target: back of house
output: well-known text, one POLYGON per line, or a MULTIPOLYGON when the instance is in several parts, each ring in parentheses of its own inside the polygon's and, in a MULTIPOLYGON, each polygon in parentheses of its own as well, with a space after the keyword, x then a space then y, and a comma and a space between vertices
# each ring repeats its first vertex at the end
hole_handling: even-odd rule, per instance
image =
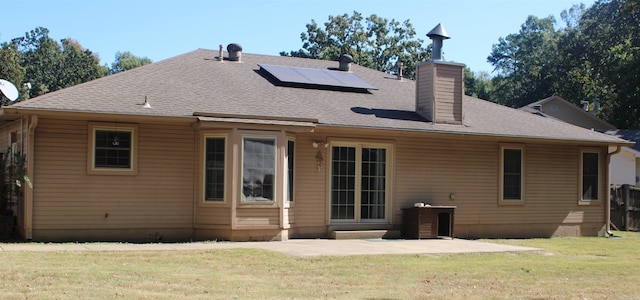
POLYGON ((455 208, 451 220, 456 237, 549 237, 605 234, 608 227, 608 164, 611 154, 608 149, 630 144, 621 139, 464 95, 464 65, 435 59, 418 65, 416 81, 366 68, 345 60, 339 62, 243 53, 236 43, 225 52, 200 49, 179 56, 3 107, 0 146, 25 160, 24 170, 32 185, 22 185, 13 208, 19 233, 24 239, 42 241, 164 241, 206 239, 243 241, 333 237, 342 232, 383 232, 383 236, 399 237, 406 211, 417 203, 455 208))

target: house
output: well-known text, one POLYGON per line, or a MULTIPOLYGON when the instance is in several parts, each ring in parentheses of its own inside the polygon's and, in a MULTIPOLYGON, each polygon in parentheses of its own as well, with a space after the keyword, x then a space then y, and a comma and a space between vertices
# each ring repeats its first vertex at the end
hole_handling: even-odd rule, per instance
POLYGON ((603 120, 595 116, 596 110, 589 110, 588 102, 583 102, 583 108, 580 108, 573 104, 558 96, 552 96, 530 104, 521 108, 522 110, 543 116, 548 118, 552 118, 585 128, 595 130, 627 140, 628 140, 636 143, 633 147, 622 147, 618 154, 612 156, 610 167, 610 183, 614 185, 621 185, 625 184, 636 185, 640 184, 640 145, 637 144, 640 139, 640 131, 634 130, 619 130, 614 126, 603 120))
POLYGON ((613 155, 610 167, 611 169, 611 184, 616 185, 622 185, 626 184, 638 186, 640 185, 640 130, 601 130, 601 132, 630 141, 635 142, 634 146, 628 147, 623 147, 619 154, 613 155))
POLYGON ((415 81, 359 66, 345 57, 338 62, 243 53, 238 44, 231 44, 226 51, 200 49, 169 59, 3 107, 0 146, 23 149, 33 187, 27 187, 16 209, 19 232, 25 239, 37 241, 113 240, 124 241, 215 239, 238 241, 330 237, 344 231, 376 231, 397 232, 403 221, 403 208, 413 207, 416 202, 455 207, 455 237, 544 237, 606 234, 608 223, 608 149, 631 145, 625 140, 464 95, 462 64, 438 60, 419 64, 415 81))

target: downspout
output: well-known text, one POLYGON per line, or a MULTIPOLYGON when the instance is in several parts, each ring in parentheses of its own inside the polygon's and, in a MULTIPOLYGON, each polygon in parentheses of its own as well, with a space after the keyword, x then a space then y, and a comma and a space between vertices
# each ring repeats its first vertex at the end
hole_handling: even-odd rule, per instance
MULTIPOLYGON (((34 152, 35 130, 38 124, 38 116, 32 115, 29 119, 28 127, 27 144, 27 173, 31 181, 35 183, 34 176, 34 152)), ((24 212, 25 234, 25 240, 32 240, 33 210, 33 188, 28 185, 25 185, 25 201, 24 212)))
POLYGON ((606 209, 605 213, 606 221, 605 236, 608 237, 612 236, 614 234, 610 231, 611 225, 611 220, 610 222, 611 214, 611 194, 610 190, 611 182, 610 165, 612 156, 619 153, 622 148, 619 144, 614 152, 607 153, 607 184, 606 202, 605 209, 606 209))

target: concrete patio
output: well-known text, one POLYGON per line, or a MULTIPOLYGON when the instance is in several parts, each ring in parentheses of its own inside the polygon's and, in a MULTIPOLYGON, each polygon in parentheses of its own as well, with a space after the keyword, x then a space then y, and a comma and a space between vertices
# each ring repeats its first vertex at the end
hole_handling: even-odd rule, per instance
POLYGON ((540 249, 460 239, 434 239, 412 240, 382 239, 363 239, 341 240, 315 239, 293 239, 288 241, 276 242, 203 242, 181 243, 147 243, 143 244, 129 243, 0 243, 0 251, 172 251, 209 250, 243 248, 261 249, 279 252, 288 255, 302 257, 325 256, 372 255, 427 254, 470 253, 510 252, 527 251, 539 251, 540 249))

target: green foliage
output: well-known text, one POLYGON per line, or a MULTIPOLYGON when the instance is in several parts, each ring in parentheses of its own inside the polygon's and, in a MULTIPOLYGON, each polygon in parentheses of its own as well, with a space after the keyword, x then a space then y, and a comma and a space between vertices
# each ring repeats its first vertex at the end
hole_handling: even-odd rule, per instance
POLYGON ((540 19, 534 16, 529 16, 517 34, 511 34, 504 38, 500 38, 498 44, 493 45, 492 52, 487 59, 499 73, 493 80, 495 88, 493 96, 499 103, 514 107, 520 107, 532 102, 545 98, 553 87, 556 75, 549 61, 551 55, 556 52, 556 46, 557 32, 555 28, 555 19, 551 17, 540 19))
POLYGON ((590 61, 592 69, 591 78, 598 88, 598 97, 601 101, 603 110, 600 115, 619 128, 640 128, 640 104, 638 100, 640 96, 640 76, 638 71, 640 67, 640 37, 637 32, 640 25, 640 9, 638 0, 613 0, 609 1, 599 1, 586 11, 580 21, 579 29, 585 44, 586 59, 590 61))
POLYGON ((597 115, 621 129, 640 129, 640 71, 640 36, 637 32, 640 25, 640 0, 600 0, 586 10, 584 5, 577 5, 562 12, 561 17, 565 24, 561 29, 555 29, 555 21, 552 17, 541 19, 531 16, 526 21, 519 32, 500 39, 493 47, 492 52, 488 59, 499 73, 492 79, 495 89, 491 97, 504 105, 519 107, 556 94, 577 105, 584 101, 599 101, 602 109, 597 115))
MULTIPOLYGON (((20 54, 15 44, 11 44, 4 42, 0 51, 0 79, 4 79, 7 80, 13 84, 18 88, 21 99, 23 96, 26 88, 19 84, 22 82, 26 72, 26 69, 20 65, 20 54)), ((8 103, 3 103, 0 105, 7 105, 8 103)))
MULTIPOLYGON (((4 43, 0 52, 0 78, 8 80, 17 86, 20 92, 19 100, 23 100, 92 80, 108 75, 151 63, 150 59, 146 57, 137 57, 129 52, 118 52, 110 70, 107 66, 101 66, 99 57, 91 51, 82 47, 78 41, 70 38, 63 39, 58 42, 49 37, 49 29, 42 27, 38 27, 24 34, 25 36, 12 39, 11 43, 4 43)), ((12 103, 1 103, 6 106, 12 103)))
POLYGON ((83 48, 77 41, 70 39, 64 39, 59 43, 49 37, 49 30, 41 26, 27 33, 22 37, 13 39, 12 43, 18 46, 21 56, 21 65, 27 70, 23 81, 31 83, 30 97, 37 96, 98 78, 107 75, 108 71, 105 67, 99 65, 99 58, 89 50, 83 48))
POLYGON ((465 67, 464 72, 465 72, 464 79, 465 79, 464 86, 465 90, 465 94, 470 96, 486 100, 492 101, 493 84, 490 77, 489 73, 485 72, 474 73, 467 67, 465 67))
POLYGON ((288 52, 282 51, 279 55, 328 60, 336 60, 343 54, 348 54, 352 56, 357 64, 385 72, 397 73, 397 62, 402 60, 405 77, 415 78, 415 65, 419 62, 428 60, 430 56, 430 48, 422 48, 423 40, 416 38, 416 33, 414 27, 408 20, 401 22, 380 17, 374 14, 365 18, 355 10, 352 15, 345 14, 338 16, 329 16, 328 21, 324 23, 324 27, 320 26, 313 20, 306 25, 307 31, 300 34, 303 44, 302 49, 288 52))
POLYGON ((23 190, 23 183, 26 183, 30 187, 32 187, 31 181, 26 174, 26 157, 18 147, 15 148, 9 147, 5 152, 4 156, 0 158, 0 215, 5 214, 12 214, 11 208, 15 203, 16 199, 21 197, 23 190))
POLYGON ((135 68, 148 64, 152 63, 151 59, 147 57, 138 57, 134 55, 131 52, 128 51, 124 52, 116 52, 115 60, 112 64, 110 70, 110 74, 114 74, 135 68))

